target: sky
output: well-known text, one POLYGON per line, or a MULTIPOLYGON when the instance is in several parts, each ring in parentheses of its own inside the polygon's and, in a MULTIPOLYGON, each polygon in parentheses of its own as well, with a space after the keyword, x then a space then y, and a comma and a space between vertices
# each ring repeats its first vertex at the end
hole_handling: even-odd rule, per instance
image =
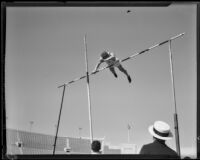
MULTIPOLYGON (((6 105, 7 127, 21 130, 30 131, 30 122, 34 121, 31 130, 33 132, 55 135, 62 95, 62 88, 58 88, 58 86, 86 74, 84 35, 87 34, 87 48, 89 73, 93 70, 99 59, 100 54, 104 49, 115 53, 118 58, 122 59, 179 34, 185 32, 183 37, 172 41, 172 48, 174 71, 175 89, 179 129, 181 152, 185 154, 196 155, 196 149, 196 82, 196 5, 189 5, 173 4, 168 7, 8 7, 6 23, 6 58, 5 71, 6 105), (127 14, 127 10, 132 11, 127 14)), ((127 123, 131 124, 130 137, 130 143, 136 144, 139 151, 143 144, 152 143, 152 137, 148 131, 148 127, 158 120, 168 122, 174 135, 174 107, 170 67, 168 43, 122 63, 132 78, 132 83, 128 83, 126 76, 116 68, 118 78, 114 77, 111 72, 107 69, 90 77, 90 86, 93 132, 95 139, 104 137, 106 142, 116 145, 127 143, 127 123)), ((81 136, 90 137, 89 128, 87 87, 86 79, 72 84, 66 88, 58 135, 78 137, 79 133, 78 128, 82 128, 81 136)), ((175 137, 166 143, 175 150, 175 137)), ((106 63, 100 66, 105 67, 106 63)))

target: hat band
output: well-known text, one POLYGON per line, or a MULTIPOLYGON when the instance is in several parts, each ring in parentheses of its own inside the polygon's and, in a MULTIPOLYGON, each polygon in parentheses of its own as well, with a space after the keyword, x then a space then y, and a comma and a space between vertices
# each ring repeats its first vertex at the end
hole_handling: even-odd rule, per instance
POLYGON ((153 131, 158 135, 164 137, 168 137, 169 133, 170 132, 166 133, 162 133, 158 131, 153 127, 153 131))

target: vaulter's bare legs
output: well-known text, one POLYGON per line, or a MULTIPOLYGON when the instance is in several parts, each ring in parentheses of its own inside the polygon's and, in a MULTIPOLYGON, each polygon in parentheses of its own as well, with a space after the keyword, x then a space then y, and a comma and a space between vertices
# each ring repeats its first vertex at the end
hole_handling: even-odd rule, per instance
POLYGON ((119 70, 125 74, 126 74, 126 75, 128 79, 129 83, 131 83, 131 78, 127 71, 124 69, 122 65, 119 65, 118 68, 119 70))
MULTIPOLYGON (((119 64, 118 69, 126 75, 128 79, 129 83, 131 83, 131 78, 127 71, 126 71, 121 64, 120 66, 119 64)), ((112 73, 113 73, 116 78, 117 78, 117 73, 116 75, 115 68, 113 67, 111 67, 109 68, 112 73)))
POLYGON ((115 71, 114 67, 111 67, 109 68, 112 73, 113 73, 116 78, 118 77, 115 71))

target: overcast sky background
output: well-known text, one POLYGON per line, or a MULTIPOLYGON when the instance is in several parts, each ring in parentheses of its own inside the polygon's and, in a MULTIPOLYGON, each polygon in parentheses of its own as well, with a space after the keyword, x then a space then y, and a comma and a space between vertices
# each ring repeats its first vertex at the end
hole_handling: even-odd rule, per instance
MULTIPOLYGON (((34 121, 31 131, 48 134, 55 134, 62 94, 62 88, 56 88, 62 84, 85 74, 84 39, 84 35, 87 34, 89 71, 93 70, 99 59, 100 53, 106 49, 114 52, 118 58, 122 59, 152 46, 180 33, 185 32, 185 36, 172 42, 176 96, 179 125, 181 152, 196 154, 196 30, 196 5, 172 5, 168 7, 11 7, 7 7, 6 48, 6 113, 8 118, 7 127, 29 131, 30 127, 29 121, 34 121), (128 9, 132 11, 129 14, 125 13, 128 9)), ((93 121, 93 129, 94 137, 101 138, 105 136, 105 141, 115 145, 127 142, 127 125, 129 122, 132 126, 130 137, 131 142, 137 145, 139 151, 142 145, 153 141, 147 127, 157 120, 162 120, 169 123, 174 134, 174 124, 173 120, 174 108, 170 70, 168 43, 123 63, 124 67, 132 77, 132 84, 128 83, 126 76, 117 69, 118 78, 116 79, 108 69, 90 77, 91 100, 93 121)), ((89 124, 86 80, 84 79, 66 88, 59 130, 59 136, 79 136, 78 128, 82 127, 82 136, 89 137, 89 124)), ((175 150, 175 138, 166 143, 175 150)))

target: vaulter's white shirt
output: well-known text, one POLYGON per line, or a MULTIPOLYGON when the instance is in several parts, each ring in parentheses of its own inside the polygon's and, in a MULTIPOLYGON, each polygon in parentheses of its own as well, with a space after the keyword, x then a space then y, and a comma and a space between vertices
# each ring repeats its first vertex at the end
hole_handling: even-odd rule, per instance
POLYGON ((100 63, 102 61, 107 63, 109 65, 116 64, 113 66, 118 67, 120 64, 119 59, 114 56, 116 55, 112 52, 107 52, 109 55, 109 57, 105 59, 104 60, 101 56, 100 59, 100 63))

